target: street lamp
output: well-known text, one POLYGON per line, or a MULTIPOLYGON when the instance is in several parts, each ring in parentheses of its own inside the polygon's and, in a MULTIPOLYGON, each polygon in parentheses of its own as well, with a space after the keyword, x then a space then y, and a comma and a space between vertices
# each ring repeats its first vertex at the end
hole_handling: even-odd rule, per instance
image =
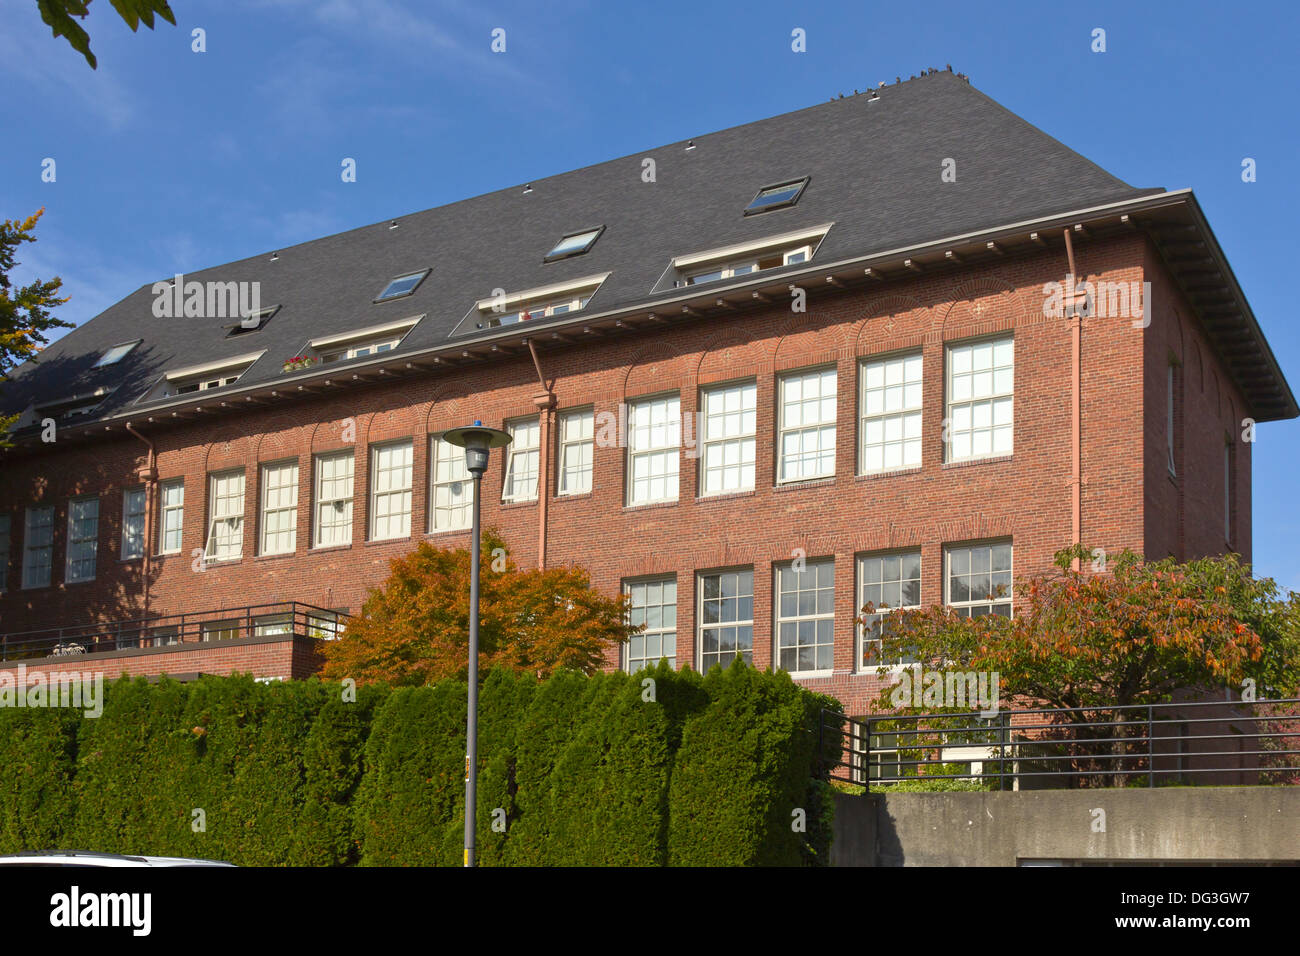
POLYGON ((473 425, 450 430, 441 437, 450 444, 464 448, 467 469, 473 477, 473 495, 469 635, 469 650, 466 801, 464 839, 464 866, 475 866, 475 839, 477 759, 479 585, 481 540, 481 479, 487 467, 491 449, 508 445, 513 440, 507 432, 483 426, 481 421, 475 421, 473 425))

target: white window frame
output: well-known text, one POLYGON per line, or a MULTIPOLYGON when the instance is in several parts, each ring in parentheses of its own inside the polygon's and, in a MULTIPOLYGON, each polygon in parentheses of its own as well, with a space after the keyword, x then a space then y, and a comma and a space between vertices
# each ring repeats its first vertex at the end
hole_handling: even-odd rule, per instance
POLYGON ((838 370, 833 366, 796 370, 778 378, 777 408, 778 426, 777 449, 777 483, 782 484, 827 478, 835 476, 837 437, 838 398, 838 370), (807 420, 805 414, 811 402, 816 402, 816 420, 807 420), (815 381, 818 395, 811 399, 804 395, 806 388, 815 381), (815 437, 815 449, 804 448, 805 439, 815 437), (787 447, 790 439, 796 439, 797 449, 791 454, 787 447), (792 388, 797 382, 798 397, 791 397, 792 388), (830 413, 829 420, 826 414, 828 401, 830 413), (813 466, 805 465, 811 459, 813 466))
POLYGON ((703 388, 700 397, 701 418, 700 493, 701 497, 752 491, 756 484, 757 384, 753 380, 703 388))
POLYGON ((923 411, 923 354, 919 351, 865 359, 859 366, 859 474, 875 474, 922 467, 923 411), (896 461, 890 454, 896 451, 896 461))
POLYGON ((6 593, 7 585, 9 566, 11 545, 12 519, 10 514, 4 512, 0 517, 0 594, 6 593))
POLYGON ((754 569, 750 565, 712 570, 696 573, 696 658, 699 662, 700 673, 707 673, 716 663, 726 669, 738 655, 752 667, 754 644, 754 569), (728 651, 722 650, 722 632, 728 629, 735 629, 735 647, 728 651), (706 597, 706 580, 718 578, 718 592, 716 597, 706 597), (705 647, 707 632, 718 632, 716 650, 708 651, 705 647), (717 620, 706 622, 705 604, 715 601, 717 620), (724 579, 734 577, 733 594, 727 595, 724 579), (748 629, 748 647, 741 645, 742 631, 748 629), (749 601, 750 612, 747 618, 743 612, 745 600, 749 601), (725 617, 729 610, 734 610, 735 618, 725 617), (735 602, 734 609, 728 609, 728 600, 735 602), (746 593, 744 576, 748 575, 748 589, 746 593))
POLYGON ((647 624, 646 629, 630 637, 623 651, 623 668, 630 674, 645 668, 657 665, 661 658, 667 658, 671 667, 676 668, 677 628, 677 582, 675 574, 625 581, 623 589, 629 600, 628 623, 633 626, 647 624), (659 653, 653 653, 650 647, 659 647, 659 653), (652 602, 652 596, 659 599, 652 602))
POLYGON ((259 481, 260 495, 260 530, 259 553, 263 555, 293 554, 296 550, 296 533, 298 506, 299 463, 297 459, 287 459, 280 461, 260 465, 259 481))
POLYGON ((121 560, 132 560, 144 557, 146 544, 145 537, 145 517, 147 505, 147 490, 144 484, 124 489, 123 496, 121 554, 121 560), (133 504, 138 500, 138 505, 133 504))
POLYGON ((253 617, 253 636, 257 637, 280 636, 288 636, 294 634, 294 614, 287 612, 261 615, 253 617))
POLYGON ((783 669, 793 676, 824 676, 833 673, 835 642, 835 562, 833 558, 805 559, 803 570, 797 572, 789 562, 774 566, 774 605, 773 660, 775 669, 783 669), (799 650, 805 647, 813 647, 814 661, 812 667, 798 667, 799 650), (800 611, 800 596, 811 592, 814 596, 814 606, 812 611, 800 611), (800 639, 799 633, 803 624, 812 625, 812 643, 800 639), (787 627, 792 629, 795 642, 790 648, 782 647, 782 641, 787 627), (793 595, 795 605, 793 613, 786 613, 784 598, 789 594, 793 595), (783 659, 792 647, 794 652, 795 668, 787 667, 783 659), (829 569, 829 586, 819 583, 822 569, 829 569), (829 608, 823 610, 821 597, 829 592, 829 608), (793 592, 786 589, 785 584, 792 577, 795 586, 793 592), (821 660, 821 648, 828 648, 829 659, 821 660), (813 576, 810 583, 806 579, 809 575, 813 576))
POLYGON ((821 242, 834 224, 826 222, 824 225, 673 258, 669 275, 677 287, 682 287, 736 278, 796 263, 803 264, 811 260, 821 242))
POLYGON ((946 460, 950 462, 971 461, 1012 455, 1014 450, 1014 396, 1015 338, 1011 333, 952 343, 945 345, 945 418, 947 425, 946 460), (982 359, 985 348, 988 352, 989 366, 976 368, 976 359, 982 359), (982 452, 975 450, 987 434, 989 450, 982 452), (977 389, 983 376, 987 376, 987 389, 977 389), (999 436, 1006 434, 1005 447, 999 447, 999 436), (958 450, 968 446, 965 454, 958 450))
POLYGON ((464 449, 448 442, 439 434, 431 439, 430 471, 429 533, 468 531, 472 526, 472 513, 476 483, 466 467, 464 449))
POLYGON ((533 416, 506 423, 506 431, 510 434, 512 441, 507 447, 507 460, 502 492, 502 502, 537 501, 540 469, 541 437, 540 417, 533 416))
POLYGON ((243 622, 239 619, 229 619, 203 622, 200 626, 200 642, 206 642, 237 639, 244 635, 243 622))
MULTIPOLYGON (((1005 604, 1008 612, 1006 616, 1014 615, 1013 585, 1014 581, 1014 548, 1012 539, 970 542, 944 546, 943 551, 943 575, 944 603, 964 617, 976 616, 972 612, 978 609, 987 609, 985 613, 992 613, 992 608, 1005 604), (968 568, 974 569, 974 551, 989 549, 989 565, 990 589, 1005 583, 1005 593, 1000 596, 954 602, 952 598, 953 559, 956 552, 970 551, 968 568), (1005 546, 1008 550, 1008 569, 993 571, 994 557, 993 549, 1005 546), (995 580, 994 575, 1005 575, 1005 581, 995 580)), ((964 576, 969 577, 985 573, 969 570, 964 576)))
POLYGON ((210 473, 208 477, 208 525, 204 551, 204 563, 218 563, 242 559, 243 531, 246 484, 246 477, 243 467, 210 473))
POLYGON ((868 637, 868 632, 877 633, 876 629, 889 614, 898 609, 910 610, 920 608, 924 568, 923 555, 920 547, 882 552, 859 554, 856 559, 857 598, 855 616, 861 616, 863 607, 870 601, 876 606, 876 613, 857 624, 857 647, 855 653, 855 669, 861 673, 875 673, 882 664, 894 671, 911 664, 911 660, 884 661, 880 659, 881 637, 868 637), (916 581, 916 601, 904 604, 904 584, 916 581), (883 563, 892 559, 898 560, 898 577, 885 579, 886 569, 883 563), (886 604, 889 595, 887 589, 898 585, 900 597, 897 604, 886 604), (865 656, 869 644, 877 645, 876 662, 867 664, 865 656), (873 562, 880 562, 879 574, 871 574, 872 580, 868 582, 868 569, 873 562), (916 577, 907 574, 907 561, 915 556, 916 577), (872 600, 878 590, 881 596, 880 600, 872 600))
POLYGON ((23 546, 22 589, 49 587, 52 582, 52 571, 54 512, 53 506, 28 507, 25 512, 23 546), (43 570, 43 579, 35 577, 43 570))
POLYGON ((673 393, 641 398, 628 403, 626 501, 629 506, 679 501, 681 428, 680 395, 673 393), (654 494, 657 483, 663 489, 661 494, 654 494))
POLYGON ((313 548, 344 546, 352 544, 355 485, 355 453, 353 449, 315 455, 313 461, 314 486, 313 533, 313 548), (343 515, 339 520, 326 520, 336 514, 343 515), (342 466, 342 472, 334 470, 342 466), (331 473, 327 475, 327 465, 331 473))
POLYGON ((163 480, 159 487, 159 555, 179 553, 183 550, 184 505, 185 483, 183 477, 163 480), (168 492, 179 488, 179 500, 168 503, 168 492), (167 547, 168 537, 174 532, 175 538, 175 547, 167 547))
POLYGON ((398 540, 410 537, 413 502, 413 440, 406 439, 372 445, 370 449, 369 500, 370 531, 369 541, 398 540), (381 520, 384 524, 384 533, 379 533, 381 520))
POLYGON ((81 583, 94 580, 96 574, 99 516, 99 497, 80 497, 69 500, 67 519, 67 535, 65 561, 65 583, 81 583), (82 522, 82 527, 78 528, 78 522, 82 522))
POLYGON ((594 407, 564 411, 559 417, 559 443, 557 495, 564 496, 590 493, 593 485, 594 467, 594 407))

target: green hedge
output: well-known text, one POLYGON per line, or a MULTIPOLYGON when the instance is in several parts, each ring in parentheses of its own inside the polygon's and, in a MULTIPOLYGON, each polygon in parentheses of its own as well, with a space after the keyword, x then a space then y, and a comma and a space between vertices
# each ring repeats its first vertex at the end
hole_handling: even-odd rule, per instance
MULTIPOLYGON (((204 678, 190 684, 120 680, 106 688, 103 716, 84 720, 78 710, 0 708, 0 765, 9 771, 0 787, 0 852, 58 848, 214 858, 246 865, 461 865, 463 850, 466 684, 454 680, 423 688, 359 688, 349 697, 338 684, 307 681, 261 684, 248 677, 204 678)), ((477 850, 480 865, 795 865, 824 862, 829 848, 831 801, 815 783, 816 713, 830 701, 800 689, 787 675, 758 672, 739 663, 704 677, 663 664, 633 675, 560 673, 543 682, 499 671, 489 674, 480 691, 477 850)))

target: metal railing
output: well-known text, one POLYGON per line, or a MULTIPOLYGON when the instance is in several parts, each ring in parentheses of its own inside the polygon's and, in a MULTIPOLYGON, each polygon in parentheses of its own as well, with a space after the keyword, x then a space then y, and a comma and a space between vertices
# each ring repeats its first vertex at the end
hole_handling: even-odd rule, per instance
POLYGON ((328 640, 338 637, 350 616, 344 613, 299 602, 280 602, 269 604, 217 609, 199 612, 40 629, 0 635, 0 661, 16 661, 133 649, 193 645, 252 637, 295 636, 328 640))
POLYGON ((822 710, 818 732, 824 777, 884 791, 897 784, 922 785, 937 781, 964 781, 977 789, 1003 790, 1149 786, 1300 784, 1300 698, 1252 701, 1196 701, 1087 708, 1002 710, 990 718, 977 713, 882 714, 853 719, 833 710, 822 710))

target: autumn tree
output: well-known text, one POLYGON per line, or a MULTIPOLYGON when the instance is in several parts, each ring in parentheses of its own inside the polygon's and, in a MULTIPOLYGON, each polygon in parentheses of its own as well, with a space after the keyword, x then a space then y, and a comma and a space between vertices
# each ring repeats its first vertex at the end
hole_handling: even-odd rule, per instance
MULTIPOLYGON (((468 548, 437 548, 425 541, 414 551, 390 562, 390 577, 369 595, 359 616, 350 621, 341 639, 325 644, 323 676, 333 679, 353 678, 359 682, 382 681, 396 685, 426 685, 448 677, 465 679, 468 672, 468 632, 471 553, 468 548)), ((501 537, 488 530, 483 535, 480 583, 479 674, 486 675, 493 666, 544 677, 561 668, 592 674, 604 660, 606 650, 623 642, 638 629, 626 624, 626 598, 606 596, 592 587, 588 573, 578 566, 520 569, 509 556, 501 537)))
MULTIPOLYGON (((1128 550, 1111 560, 1103 573, 1072 569, 1073 562, 1088 570, 1092 552, 1078 545, 1057 553, 1054 569, 1015 581, 1016 616, 963 617, 947 606, 888 613, 882 635, 882 660, 913 659, 940 670, 998 673, 1001 701, 1031 701, 1040 706, 1076 710, 1067 718, 1047 718, 1060 728, 1035 733, 1040 742, 1063 741, 1077 768, 1095 774, 1097 785, 1108 785, 1116 774, 1142 770, 1146 746, 1135 741, 1146 733, 1140 721, 1128 726, 1113 721, 1134 719, 1134 706, 1167 702, 1180 690, 1222 693, 1225 687, 1246 698, 1295 696, 1300 685, 1300 599, 1292 593, 1284 597, 1271 579, 1256 580, 1235 555, 1178 563, 1170 559, 1148 562, 1128 550)), ((933 761, 954 718, 905 723, 917 759, 933 761)), ((913 710, 923 715, 972 711, 973 707, 929 706, 912 693, 913 710)), ((886 685, 879 697, 880 711, 893 710, 893 688, 886 685)), ((882 730, 898 729, 888 720, 876 724, 882 730)), ((1291 766, 1285 758, 1269 765, 1291 766)))
POLYGON ((1003 699, 1024 696, 1058 708, 1109 707, 1166 702, 1176 690, 1228 686, 1239 691, 1248 680, 1271 693, 1290 694, 1300 685, 1300 602, 1293 594, 1283 599, 1272 579, 1255 580, 1235 556, 1201 559, 1180 565, 1169 559, 1149 563, 1128 550, 1109 560, 1105 574, 1088 571, 1091 551, 1080 545, 1057 553, 1054 570, 1018 579, 1014 586, 1017 600, 1015 617, 993 615, 965 618, 946 607, 891 612, 882 636, 884 660, 907 655, 922 661, 942 662, 947 667, 999 673, 1003 699), (1076 557, 1084 571, 1071 568, 1076 557))
MULTIPOLYGON (((42 20, 51 28, 54 37, 64 36, 74 49, 82 54, 92 69, 97 69, 97 59, 90 49, 88 32, 73 18, 86 19, 92 0, 36 0, 42 20)), ((166 0, 110 0, 114 9, 134 33, 142 22, 149 30, 154 28, 155 15, 174 26, 177 21, 166 0)))
MULTIPOLYGON (((35 241, 34 230, 44 208, 24 220, 5 220, 0 223, 0 386, 11 370, 36 356, 47 341, 46 332, 58 327, 71 327, 71 323, 53 317, 50 310, 68 301, 56 295, 62 284, 61 279, 37 280, 26 286, 16 288, 10 274, 18 263, 17 250, 23 243, 35 241)), ((0 448, 7 444, 4 437, 16 418, 0 416, 0 448)))

